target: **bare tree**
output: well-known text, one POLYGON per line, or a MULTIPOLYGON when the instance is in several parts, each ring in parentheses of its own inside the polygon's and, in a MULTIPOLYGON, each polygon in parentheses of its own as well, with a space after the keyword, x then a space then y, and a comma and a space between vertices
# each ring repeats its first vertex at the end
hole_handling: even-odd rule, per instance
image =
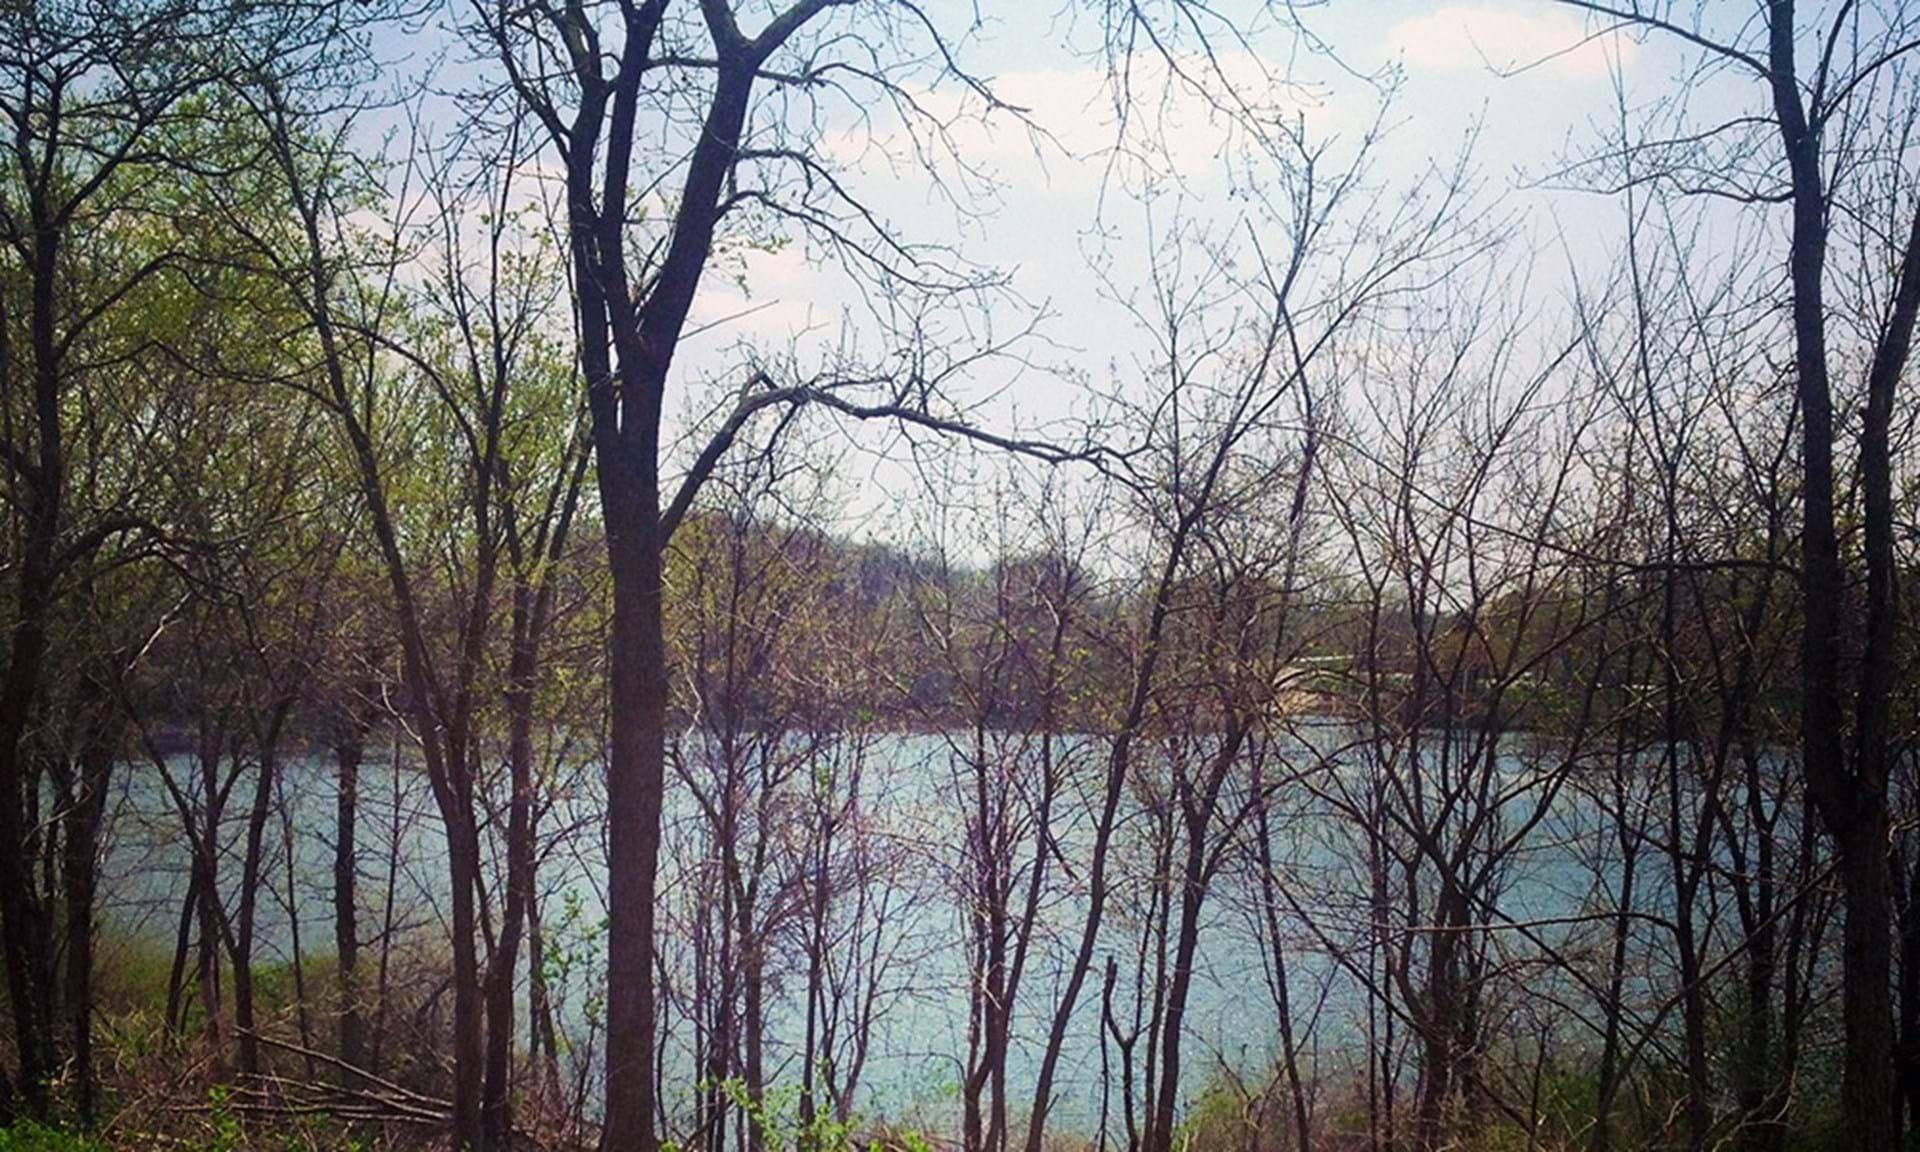
POLYGON ((1892 435, 1896 390, 1910 351, 1920 300, 1920 212, 1897 160, 1875 149, 1910 126, 1913 100, 1904 63, 1915 49, 1913 14, 1899 6, 1838 4, 1810 14, 1792 0, 1770 0, 1759 19, 1727 29, 1704 5, 1625 6, 1570 0, 1606 27, 1668 37, 1699 56, 1702 71, 1747 79, 1754 114, 1703 124, 1682 106, 1617 144, 1620 151, 1638 153, 1647 178, 1684 193, 1701 192, 1765 210, 1781 204, 1791 212, 1785 262, 1800 430, 1801 757, 1808 793, 1837 846, 1848 911, 1843 949, 1846 1034, 1844 1111, 1857 1122, 1860 1147, 1875 1152, 1896 1146, 1891 955, 1892 884, 1887 858, 1896 575, 1892 435), (1860 412, 1851 472, 1857 483, 1862 530, 1852 561, 1844 553, 1840 527, 1848 494, 1839 413, 1860 412), (1866 321, 1857 338, 1836 332, 1835 311, 1853 311, 1866 321), (1897 225, 1851 230, 1848 220, 1892 216, 1897 225), (1848 594, 1851 571, 1864 572, 1864 591, 1857 600, 1848 594), (1778 149, 1770 164, 1756 146, 1769 136, 1778 149), (1849 269, 1843 285, 1831 274, 1840 262, 1849 269), (1836 389, 1853 372, 1857 383, 1837 396, 1836 389), (1834 252, 1836 234, 1854 250, 1834 252), (1857 629, 1847 618, 1858 603, 1857 629))

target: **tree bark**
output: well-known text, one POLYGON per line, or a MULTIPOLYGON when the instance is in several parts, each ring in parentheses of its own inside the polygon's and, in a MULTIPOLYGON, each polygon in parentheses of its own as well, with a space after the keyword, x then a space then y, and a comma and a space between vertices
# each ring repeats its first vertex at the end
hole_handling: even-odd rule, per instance
MULTIPOLYGON (((365 1066, 365 1039, 359 978, 359 944, 357 866, 357 825, 360 768, 364 758, 366 725, 358 714, 350 719, 335 748, 337 776, 335 843, 333 871, 334 935, 337 969, 337 1046, 341 1063, 356 1068, 365 1066)), ((341 1069, 343 1083, 352 1075, 341 1069)))
MULTIPOLYGON (((75 1109, 82 1123, 90 1126, 96 1118, 96 1081, 92 1051, 93 981, 95 906, 101 831, 117 747, 118 723, 105 716, 96 716, 93 730, 83 746, 76 790, 68 797, 63 819, 64 853, 62 872, 66 907, 65 1004, 69 1020, 69 1039, 75 1109)), ((90 692, 103 706, 105 693, 90 692)))
MULTIPOLYGON (((34 837, 27 820, 28 790, 38 785, 26 768, 25 736, 32 711, 40 699, 56 580, 56 548, 62 525, 65 460, 55 315, 60 232, 43 222, 35 228, 30 252, 33 415, 37 452, 28 494, 15 619, 5 677, 0 682, 0 937, 3 941, 18 1067, 17 1085, 31 1115, 45 1116, 49 1104, 47 1084, 56 1064, 50 1018, 52 976, 45 916, 37 901, 30 867, 34 837)), ((41 196, 33 197, 36 215, 46 207, 41 196)))

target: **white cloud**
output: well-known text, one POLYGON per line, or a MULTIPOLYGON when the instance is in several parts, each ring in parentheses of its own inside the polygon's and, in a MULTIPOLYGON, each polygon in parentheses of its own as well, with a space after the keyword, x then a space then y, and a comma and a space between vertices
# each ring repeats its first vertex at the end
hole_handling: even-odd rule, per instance
POLYGON ((724 361, 730 349, 743 341, 777 347, 806 333, 831 327, 837 318, 837 302, 844 293, 844 277, 834 265, 816 260, 803 241, 771 249, 747 249, 725 253, 707 273, 687 326, 701 356, 716 355, 724 361))
MULTIPOLYGON (((1177 75, 1159 55, 1142 51, 1126 80, 1128 114, 1123 127, 1116 104, 1116 78, 1102 67, 1013 71, 995 74, 990 81, 995 97, 1021 113, 986 109, 976 94, 955 84, 912 93, 921 112, 944 125, 945 144, 968 165, 1014 188, 1082 191, 1105 175, 1138 176, 1145 169, 1199 179, 1218 172, 1221 161, 1243 137, 1242 117, 1267 125, 1304 116, 1322 133, 1335 127, 1335 117, 1320 93, 1307 84, 1295 84, 1249 53, 1225 53, 1207 60, 1181 58, 1177 75)), ((888 116, 827 142, 827 150, 846 166, 861 167, 884 161, 904 170, 915 160, 913 132, 897 118, 888 116)))
POLYGON ((1574 79, 1604 76, 1614 62, 1629 63, 1637 46, 1627 36, 1590 23, 1572 11, 1540 4, 1523 9, 1507 3, 1445 4, 1424 15, 1405 19, 1389 27, 1385 36, 1386 51, 1411 69, 1423 71, 1495 70, 1510 71, 1537 66, 1574 79))

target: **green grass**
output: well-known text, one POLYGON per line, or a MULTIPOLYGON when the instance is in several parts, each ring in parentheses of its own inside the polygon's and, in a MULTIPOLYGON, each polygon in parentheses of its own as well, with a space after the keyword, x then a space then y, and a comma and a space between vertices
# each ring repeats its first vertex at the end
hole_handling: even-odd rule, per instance
POLYGON ((0 1129, 0 1152, 106 1152, 106 1146, 91 1136, 45 1126, 32 1121, 24 1120, 0 1129))

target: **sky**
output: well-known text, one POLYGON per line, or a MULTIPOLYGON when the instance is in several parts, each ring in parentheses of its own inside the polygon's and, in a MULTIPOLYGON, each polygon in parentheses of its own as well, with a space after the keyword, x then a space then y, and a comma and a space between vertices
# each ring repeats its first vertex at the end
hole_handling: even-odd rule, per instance
MULTIPOLYGON (((885 104, 823 107, 816 143, 851 191, 896 236, 953 249, 973 267, 1004 275, 1010 290, 983 313, 957 313, 938 322, 943 338, 966 346, 1034 328, 1013 358, 983 362, 952 380, 952 396, 983 426, 1047 433, 1089 406, 1087 387, 1123 389, 1152 370, 1155 340, 1125 303, 1150 287, 1156 271, 1154 240, 1178 224, 1230 245, 1267 227, 1240 192, 1259 169, 1237 163, 1235 128, 1143 51, 1136 76, 1134 142, 1154 151, 1151 171, 1114 151, 1119 134, 1099 26, 1084 0, 927 0, 926 12, 958 44, 960 64, 1021 113, 987 112, 965 86, 924 71, 908 78, 914 100, 949 123, 955 152, 991 180, 988 188, 963 179, 949 162, 933 174, 914 160, 911 138, 885 104)), ((1523 277, 1549 308, 1570 282, 1566 269, 1603 265, 1621 230, 1618 200, 1566 189, 1549 179, 1561 160, 1617 116, 1618 91, 1632 104, 1669 89, 1689 59, 1669 44, 1598 34, 1585 16, 1548 0, 1336 0, 1299 14, 1319 51, 1305 49, 1299 31, 1246 0, 1246 43, 1217 42, 1219 71, 1264 115, 1289 118, 1341 162, 1377 123, 1386 129, 1373 147, 1369 186, 1389 196, 1457 158, 1470 139, 1482 215, 1507 220, 1540 271, 1523 277)), ((859 358, 886 366, 899 354, 871 320, 872 291, 799 234, 785 246, 733 252, 708 274, 677 359, 668 419, 693 428, 752 360, 792 357, 785 370, 805 373, 852 342, 859 358)), ((896 465, 899 445, 869 429, 858 434, 843 511, 851 517, 898 517, 908 474, 896 465)))
MULTIPOLYGON (((1608 235, 1617 210, 1601 199, 1540 187, 1571 141, 1589 137, 1594 120, 1612 117, 1615 68, 1631 86, 1654 65, 1652 50, 1620 37, 1590 39, 1579 15, 1541 0, 1477 0, 1437 3, 1414 0, 1339 0, 1307 17, 1310 28, 1339 54, 1341 66, 1369 74, 1397 65, 1401 86, 1384 108, 1377 88, 1325 58, 1298 54, 1292 34, 1271 28, 1252 46, 1258 61, 1227 61, 1273 108, 1295 111, 1310 137, 1342 153, 1381 115, 1388 129, 1374 156, 1375 183, 1386 188, 1415 179, 1428 164, 1449 164, 1475 131, 1474 161, 1489 205, 1517 217, 1545 249, 1567 244, 1591 255, 1593 238, 1608 235), (1262 74, 1295 78, 1291 91, 1261 83, 1262 74)), ((961 151, 1000 181, 994 195, 969 202, 978 213, 961 217, 928 175, 909 163, 887 163, 889 125, 882 114, 872 128, 829 143, 851 172, 850 183, 904 236, 957 245, 973 262, 1007 272, 1021 295, 1052 310, 1046 333, 1062 346, 1097 356, 1115 351, 1112 309, 1102 306, 1093 267, 1105 264, 1115 285, 1144 280, 1149 215, 1129 194, 1139 189, 1111 164, 1116 129, 1104 61, 1089 52, 1098 29, 1045 6, 998 3, 966 47, 963 61, 1052 138, 1039 141, 1011 114, 955 127, 961 151)), ((689 343, 687 371, 695 376, 725 362, 713 349, 739 337, 772 342, 831 323, 847 298, 841 275, 805 243, 747 258, 736 285, 719 277, 709 283, 698 322, 716 325, 689 343)), ((1162 114, 1150 74, 1137 90, 1146 113, 1166 116, 1167 165, 1182 178, 1178 190, 1164 190, 1155 212, 1226 230, 1245 215, 1226 195, 1229 127, 1195 98, 1176 95, 1162 114)), ((950 86, 936 91, 945 108, 963 104, 950 86)), ((1036 405, 1048 400, 1044 385, 1034 382, 1036 405)))

